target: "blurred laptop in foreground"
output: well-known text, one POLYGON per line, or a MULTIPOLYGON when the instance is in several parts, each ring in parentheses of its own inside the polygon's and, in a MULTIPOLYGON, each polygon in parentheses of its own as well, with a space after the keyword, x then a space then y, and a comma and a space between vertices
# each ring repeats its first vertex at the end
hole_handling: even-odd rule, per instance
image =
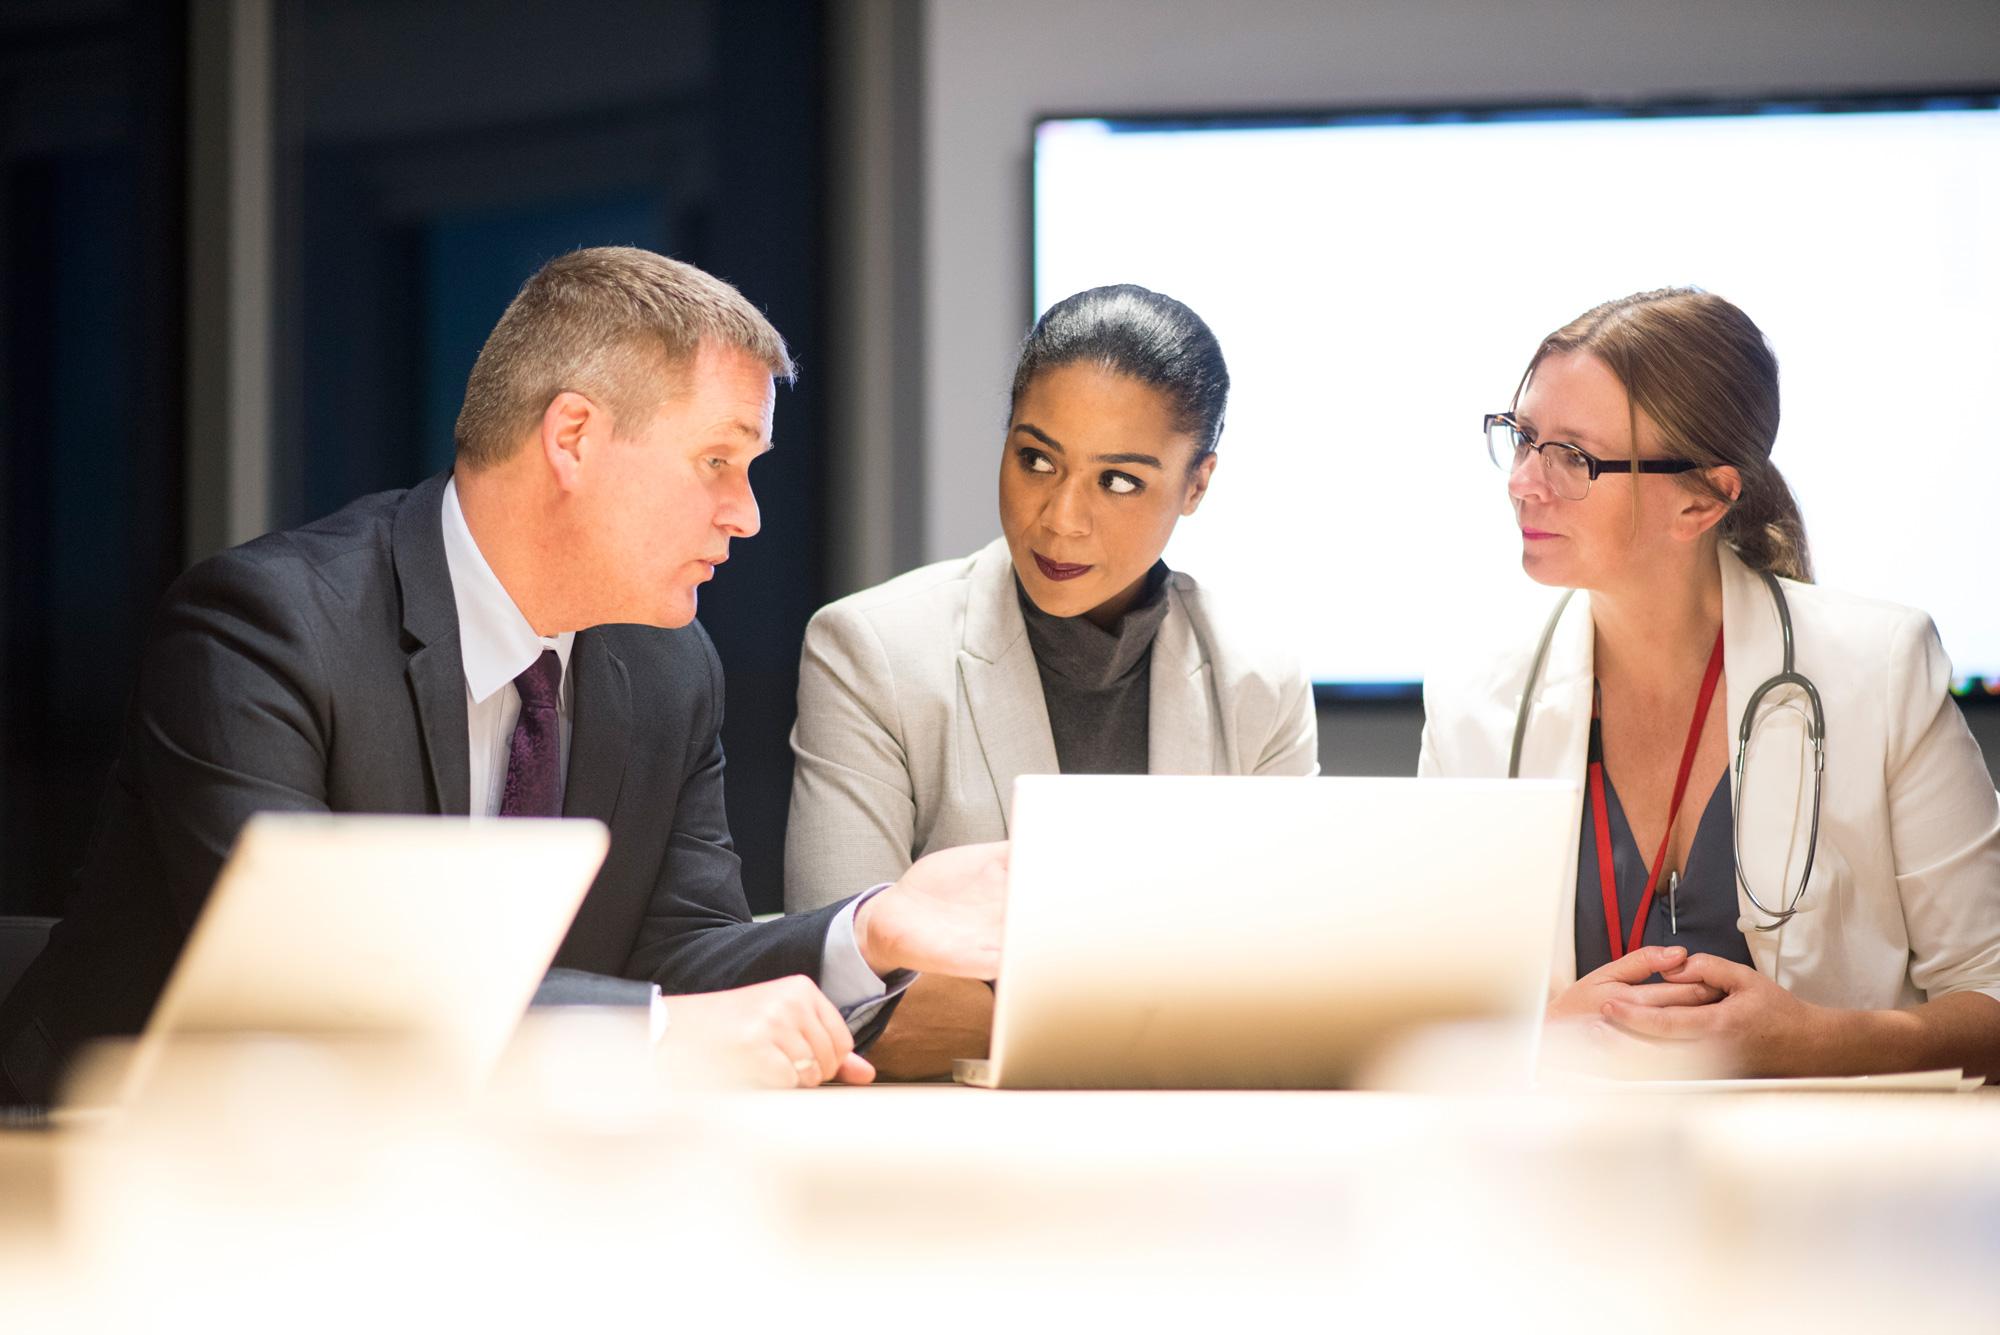
POLYGON ((958 1064, 960 1082, 1000 1088, 1321 1088, 1351 1086, 1391 1044, 1441 1021, 1498 1021, 1488 1067, 1529 1079, 1551 960, 1560 887, 1574 874, 1577 785, 1568 782, 1124 776, 1022 776, 1015 787, 1008 913, 990 1059, 958 1064))
POLYGON ((132 1101, 173 1062, 251 1035, 301 1036, 376 1052, 436 1089, 470 1090, 493 1068, 546 972, 608 848, 606 827, 593 820, 472 821, 446 818, 265 813, 247 822, 130 1059, 116 1075, 99 1068, 72 1099, 132 1101))

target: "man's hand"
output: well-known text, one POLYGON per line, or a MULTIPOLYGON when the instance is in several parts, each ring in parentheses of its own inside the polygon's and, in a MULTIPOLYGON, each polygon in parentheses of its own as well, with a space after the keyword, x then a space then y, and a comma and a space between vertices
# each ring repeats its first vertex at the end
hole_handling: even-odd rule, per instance
POLYGON ((1685 965, 1689 961, 1684 947, 1652 947, 1638 949, 1610 962, 1571 984, 1550 1004, 1547 1014, 1550 1020, 1573 1019, 1594 1020, 1604 1013, 1604 1006, 1615 1001, 1636 1009, 1696 1007, 1719 1001, 1725 993, 1697 978, 1679 979, 1669 972, 1685 965), (1666 981, 1649 985, 1645 980, 1658 972, 1666 981))
POLYGON ((855 916, 855 939, 864 960, 879 977, 900 969, 988 980, 997 977, 1006 897, 1008 844, 1001 842, 946 849, 920 859, 893 885, 863 903, 855 916))
POLYGON ((1630 998, 1607 997, 1602 1004, 1602 1016, 1622 1031, 1652 1040, 1703 1044, 1712 1048, 1739 1074, 1760 1076, 1823 1074, 1817 1054, 1824 1034, 1826 1011, 1802 1001, 1753 968, 1710 955, 1697 954, 1662 970, 1663 987, 1702 987, 1720 996, 1715 1004, 1685 1009, 1663 1009, 1634 1003, 1630 998))
POLYGON ((926 1079, 951 1074, 955 1059, 987 1057, 996 997, 992 989, 983 982, 928 973, 917 978, 905 992, 885 1027, 870 1049, 869 1057, 882 1078, 896 1080, 926 1079))
POLYGON ((670 1027, 660 1047, 669 1067, 679 1066, 730 1081, 777 1088, 812 1087, 832 1078, 860 1085, 874 1079, 873 1066, 853 1051, 854 1041, 843 1018, 809 978, 797 975, 729 991, 666 997, 670 1027))

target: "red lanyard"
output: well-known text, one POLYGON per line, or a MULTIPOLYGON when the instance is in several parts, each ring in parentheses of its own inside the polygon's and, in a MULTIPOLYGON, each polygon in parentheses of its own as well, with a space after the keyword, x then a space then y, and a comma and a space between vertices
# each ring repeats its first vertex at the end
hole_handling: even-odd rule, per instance
POLYGON ((1667 821, 1658 852, 1652 861, 1627 944, 1621 938, 1621 921, 1603 779, 1603 762, 1599 704, 1595 691, 1589 744, 1588 771, 1596 840, 1598 866, 1611 959, 1615 960, 1640 947, 1666 853, 1691 774, 1704 723, 1723 669, 1723 637, 1720 628, 1706 669, 1672 795, 1667 821))

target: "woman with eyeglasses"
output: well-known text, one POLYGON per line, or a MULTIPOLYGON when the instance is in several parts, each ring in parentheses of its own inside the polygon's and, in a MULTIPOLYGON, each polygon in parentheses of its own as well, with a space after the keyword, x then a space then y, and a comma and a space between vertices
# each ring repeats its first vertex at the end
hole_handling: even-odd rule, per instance
MULTIPOLYGON (((968 557, 928 566, 822 608, 806 630, 793 747, 797 759, 786 849, 786 907, 806 911, 840 898, 850 877, 886 882, 931 850, 1004 838, 1015 776, 1032 773, 1315 774, 1318 765, 1313 694, 1295 656, 1248 634, 1231 619, 1225 602, 1161 560, 1178 521, 1197 512, 1212 480, 1230 377, 1210 328, 1184 304, 1137 285, 1091 288, 1053 305, 1021 346, 998 464, 1000 538, 968 557)), ((869 1055, 885 1076, 948 1073, 952 1058, 984 1056, 993 1003, 985 985, 922 977, 909 990, 869 1055)), ((1149 831, 1106 831, 1106 838, 1150 838, 1149 831)))
POLYGON ((1778 363, 1760 330, 1732 303, 1693 289, 1641 293, 1596 307, 1542 340, 1507 411, 1487 418, 1488 450, 1506 477, 1529 577, 1570 591, 1544 626, 1462 674, 1427 681, 1422 774, 1566 778, 1582 784, 1576 885, 1562 917, 1550 1018, 1581 1018, 1656 1044, 1708 1043, 1745 1075, 1837 1075, 1951 1067, 2000 1076, 2000 803, 1981 754, 1948 692, 1949 662, 1925 613, 1812 585, 1804 522, 1771 453, 1779 422, 1778 363))

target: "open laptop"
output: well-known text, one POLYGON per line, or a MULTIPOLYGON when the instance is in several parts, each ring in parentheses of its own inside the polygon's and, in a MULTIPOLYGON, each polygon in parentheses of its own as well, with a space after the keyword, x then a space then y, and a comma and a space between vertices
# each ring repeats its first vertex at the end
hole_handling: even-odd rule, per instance
POLYGON ((245 824, 119 1083, 128 1102, 182 1043, 252 1032, 390 1041, 420 1054, 425 1069, 442 1082, 468 1087, 490 1071, 537 988, 608 849, 608 831, 595 820, 469 820, 458 818, 264 813, 245 824))
POLYGON ((1007 918, 990 1058, 957 1066, 960 1082, 1000 1088, 1316 1088, 1348 1086, 1385 1041, 1433 1021, 1519 1016, 1522 1073, 1533 1063, 1534 1019, 1544 1002, 1561 887, 1574 877, 1580 788, 1565 781, 1023 775, 1014 790, 1007 918))

